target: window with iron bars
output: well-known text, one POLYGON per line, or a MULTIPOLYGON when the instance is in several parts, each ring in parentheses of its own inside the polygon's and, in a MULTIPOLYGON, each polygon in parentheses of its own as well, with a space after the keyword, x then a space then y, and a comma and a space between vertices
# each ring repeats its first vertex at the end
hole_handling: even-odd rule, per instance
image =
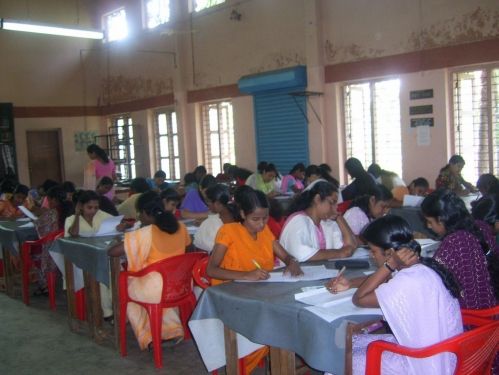
POLYGON ((453 73, 453 111, 454 133, 454 152, 462 156, 467 163, 462 172, 464 179, 474 184, 482 173, 491 173, 498 176, 499 169, 499 67, 495 66, 482 69, 472 69, 453 73))
POLYGON ((176 114, 174 111, 165 111, 156 113, 156 145, 157 165, 158 169, 163 170, 166 174, 166 179, 171 180, 180 180, 180 161, 179 138, 176 114))
POLYGON ((360 160, 366 170, 371 163, 378 163, 383 169, 395 172, 398 176, 402 176, 402 157, 400 111, 400 79, 391 79, 390 80, 374 81, 346 85, 343 90, 344 100, 344 114, 347 158, 354 157, 360 160))

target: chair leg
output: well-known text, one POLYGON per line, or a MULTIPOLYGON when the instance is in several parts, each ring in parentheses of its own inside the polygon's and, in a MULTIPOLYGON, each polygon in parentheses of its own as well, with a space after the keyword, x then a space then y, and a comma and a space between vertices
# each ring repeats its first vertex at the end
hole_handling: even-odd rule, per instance
POLYGON ((120 330, 120 346, 121 356, 125 357, 126 355, 127 357, 127 350, 126 327, 126 322, 127 318, 126 314, 127 306, 127 302, 124 297, 120 296, 120 302, 119 306, 120 312, 119 326, 120 330))
POLYGON ((21 256, 23 261, 22 262, 22 267, 21 271, 22 275, 22 287, 23 301, 25 305, 30 305, 29 290, 30 281, 29 274, 30 266, 29 253, 29 249, 22 249, 22 253, 21 256))
POLYGON ((179 314, 182 326, 183 326, 184 334, 184 340, 187 340, 191 338, 191 334, 188 325, 189 318, 193 311, 196 305, 192 306, 190 304, 179 305, 179 314))
POLYGON ((55 290, 56 278, 56 274, 58 274, 54 271, 51 271, 46 274, 47 285, 48 289, 49 299, 49 305, 51 310, 55 311, 56 309, 56 294, 55 290))
POLYGON ((153 352, 154 360, 156 368, 163 368, 162 359, 161 339, 162 321, 162 308, 158 305, 149 305, 148 309, 151 331, 153 346, 153 352))
POLYGON ((82 321, 86 321, 86 303, 85 298, 84 287, 76 292, 75 293, 75 300, 76 314, 78 319, 82 321))

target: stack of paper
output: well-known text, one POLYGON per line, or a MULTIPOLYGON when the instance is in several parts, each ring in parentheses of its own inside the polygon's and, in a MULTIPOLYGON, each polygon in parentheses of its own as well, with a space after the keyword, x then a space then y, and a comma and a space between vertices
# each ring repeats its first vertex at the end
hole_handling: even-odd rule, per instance
POLYGON ((84 235, 86 234, 79 234, 83 237, 93 237, 106 236, 122 234, 122 233, 117 231, 116 228, 121 222, 124 216, 120 215, 121 216, 114 216, 109 218, 102 221, 98 231, 94 234, 84 235))
POLYGON ((421 196, 409 195, 404 195, 403 204, 404 207, 408 207, 406 206, 413 207, 419 207, 424 199, 425 198, 421 196))
MULTIPOLYGON (((282 271, 270 272, 270 279, 255 281, 256 282, 286 282, 309 281, 318 280, 329 279, 336 276, 339 270, 332 269, 328 269, 323 265, 319 266, 306 266, 300 267, 305 275, 294 277, 288 274, 284 275, 282 271)), ((236 281, 243 282, 251 282, 253 281, 241 280, 236 281)))
POLYGON ((441 242, 430 239, 417 239, 416 241, 420 244, 422 251, 421 250, 421 255, 425 257, 432 257, 440 245, 440 243, 441 242))

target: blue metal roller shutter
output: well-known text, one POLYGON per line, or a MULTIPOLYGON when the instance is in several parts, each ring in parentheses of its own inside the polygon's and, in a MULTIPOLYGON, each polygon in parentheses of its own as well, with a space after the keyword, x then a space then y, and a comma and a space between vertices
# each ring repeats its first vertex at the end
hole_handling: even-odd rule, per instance
POLYGON ((291 92, 303 91, 305 87, 295 87, 285 91, 268 93, 262 92, 254 95, 255 130, 256 134, 257 156, 257 161, 264 161, 273 162, 282 174, 287 174, 294 164, 298 162, 309 163, 308 132, 306 117, 306 98, 303 96, 292 96, 288 94, 291 92))

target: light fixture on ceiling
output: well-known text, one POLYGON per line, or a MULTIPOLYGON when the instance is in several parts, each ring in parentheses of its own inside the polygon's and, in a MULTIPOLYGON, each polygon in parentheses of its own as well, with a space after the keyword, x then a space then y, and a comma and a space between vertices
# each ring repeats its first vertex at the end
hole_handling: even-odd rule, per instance
POLYGON ((6 30, 28 32, 52 35, 72 37, 92 39, 103 39, 103 33, 99 31, 74 28, 70 28, 51 25, 37 24, 11 20, 2 18, 0 21, 0 29, 6 30))

